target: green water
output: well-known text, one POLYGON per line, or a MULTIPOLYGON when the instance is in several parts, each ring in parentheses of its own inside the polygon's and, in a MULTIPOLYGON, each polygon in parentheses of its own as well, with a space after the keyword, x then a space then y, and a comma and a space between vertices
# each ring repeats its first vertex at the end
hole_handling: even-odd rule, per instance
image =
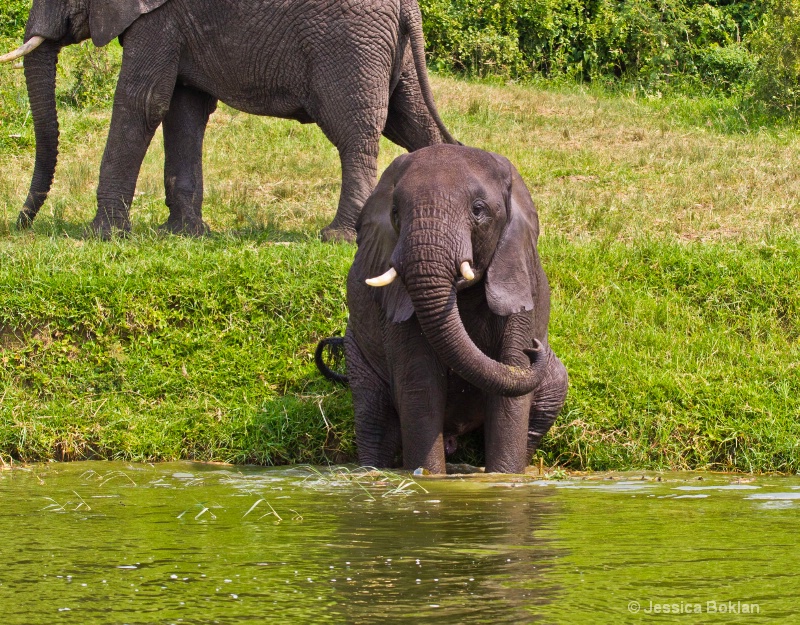
POLYGON ((0 621, 5 624, 96 623, 528 623, 800 623, 797 594, 800 589, 800 479, 765 477, 740 479, 710 474, 623 475, 559 480, 470 476, 441 478, 385 478, 328 470, 243 468, 183 463, 150 466, 98 462, 48 465, 0 472, 0 621))

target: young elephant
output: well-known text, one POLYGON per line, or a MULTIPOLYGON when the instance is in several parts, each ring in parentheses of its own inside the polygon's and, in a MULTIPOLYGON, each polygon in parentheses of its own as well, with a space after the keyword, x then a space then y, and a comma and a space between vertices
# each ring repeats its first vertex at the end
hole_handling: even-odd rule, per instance
POLYGON ((380 467, 391 466, 401 445, 405 469, 423 467, 434 473, 445 473, 445 439, 449 446, 455 437, 484 425, 487 472, 522 472, 563 405, 567 389, 567 371, 546 342, 549 313, 549 286, 537 253, 538 215, 521 176, 505 157, 463 146, 437 145, 397 158, 387 169, 365 205, 357 227, 358 250, 348 277, 349 322, 345 338, 347 370, 355 408, 356 440, 360 464, 380 467))

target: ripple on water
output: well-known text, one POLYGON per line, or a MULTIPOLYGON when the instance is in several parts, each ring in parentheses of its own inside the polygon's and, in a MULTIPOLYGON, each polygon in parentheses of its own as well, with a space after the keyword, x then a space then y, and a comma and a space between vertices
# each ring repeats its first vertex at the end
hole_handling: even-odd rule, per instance
POLYGON ((538 620, 565 624, 638 622, 628 607, 635 601, 641 605, 738 601, 760 604, 760 622, 793 622, 795 589, 800 586, 800 550, 793 549, 800 526, 794 501, 800 498, 800 480, 769 477, 742 484, 733 477, 691 474, 588 476, 558 480, 484 476, 410 480, 408 474, 359 473, 349 469, 270 469, 179 463, 152 466, 117 463, 75 463, 0 474, 0 501, 13 503, 0 506, 1 549, 0 602, 6 615, 2 625, 85 624, 116 622, 348 622, 527 623, 538 620))
POLYGON ((747 499, 754 500, 796 500, 800 499, 800 492, 773 492, 769 493, 759 493, 748 496, 747 499))
POLYGON ((673 487, 673 490, 690 491, 703 491, 707 490, 724 491, 739 491, 756 490, 761 488, 760 486, 745 484, 726 484, 724 485, 712 485, 696 486, 690 485, 673 487))

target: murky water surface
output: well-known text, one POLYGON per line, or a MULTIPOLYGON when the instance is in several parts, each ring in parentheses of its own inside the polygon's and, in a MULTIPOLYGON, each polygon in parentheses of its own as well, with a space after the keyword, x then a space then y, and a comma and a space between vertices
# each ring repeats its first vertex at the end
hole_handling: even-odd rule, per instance
POLYGON ((405 478, 355 474, 342 470, 243 468, 183 463, 150 466, 115 463, 74 463, 0 471, 0 609, 3 624, 188 623, 498 623, 800 622, 800 479, 772 477, 744 478, 703 474, 632 474, 558 480, 492 477, 405 478))

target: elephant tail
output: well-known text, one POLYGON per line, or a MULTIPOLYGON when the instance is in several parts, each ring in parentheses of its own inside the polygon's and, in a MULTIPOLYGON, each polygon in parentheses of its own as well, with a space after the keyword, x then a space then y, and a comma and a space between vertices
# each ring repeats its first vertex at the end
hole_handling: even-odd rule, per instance
POLYGON ((422 27, 422 17, 417 0, 401 0, 401 24, 404 25, 409 35, 412 54, 421 91, 424 101, 442 136, 445 143, 460 145, 462 144, 455 140, 446 127, 439 114, 435 104, 427 72, 424 45, 424 39, 422 27))
POLYGON ((329 337, 319 341, 316 349, 314 358, 317 368, 324 377, 334 382, 344 386, 348 386, 348 377, 344 374, 337 372, 336 369, 343 369, 344 361, 344 337, 329 337))

